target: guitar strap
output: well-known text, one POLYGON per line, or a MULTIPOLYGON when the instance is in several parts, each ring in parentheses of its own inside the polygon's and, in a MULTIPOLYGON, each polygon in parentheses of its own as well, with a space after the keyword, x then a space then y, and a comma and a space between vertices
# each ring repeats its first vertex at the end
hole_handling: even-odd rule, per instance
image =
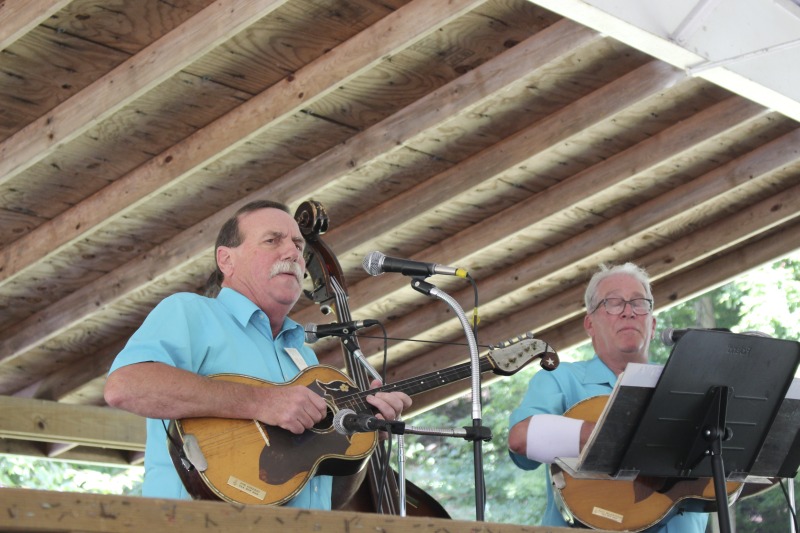
POLYGON ((308 366, 300 353, 296 348, 290 347, 284 347, 284 349, 289 356, 301 372, 308 366))

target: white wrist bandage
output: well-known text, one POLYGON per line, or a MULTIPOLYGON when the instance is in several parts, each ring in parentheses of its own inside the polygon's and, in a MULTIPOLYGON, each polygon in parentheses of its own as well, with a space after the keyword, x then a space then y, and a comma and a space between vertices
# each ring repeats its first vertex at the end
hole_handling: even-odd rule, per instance
POLYGON ((554 462, 556 457, 578 457, 580 449, 580 430, 584 421, 557 415, 544 414, 532 416, 529 423, 527 434, 526 456, 530 459, 541 463, 550 464, 554 462))

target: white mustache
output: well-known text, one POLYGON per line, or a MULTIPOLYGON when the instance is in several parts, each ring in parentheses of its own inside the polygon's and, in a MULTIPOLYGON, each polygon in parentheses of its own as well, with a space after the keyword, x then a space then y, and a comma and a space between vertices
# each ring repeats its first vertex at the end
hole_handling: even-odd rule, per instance
POLYGON ((302 284, 304 272, 299 264, 291 261, 286 260, 277 262, 272 267, 270 273, 270 278, 274 277, 281 274, 288 273, 294 274, 300 284, 302 284))

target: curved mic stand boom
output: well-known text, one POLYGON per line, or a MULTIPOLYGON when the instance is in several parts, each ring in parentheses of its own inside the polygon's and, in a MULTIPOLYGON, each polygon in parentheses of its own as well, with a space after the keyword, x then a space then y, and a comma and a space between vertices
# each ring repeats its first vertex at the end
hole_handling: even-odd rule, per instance
MULTIPOLYGON (((480 397, 481 385, 481 379, 480 362, 477 344, 472 328, 466 315, 457 302, 450 296, 430 283, 420 278, 414 278, 411 283, 412 288, 426 295, 438 298, 450 306, 458 318, 464 330, 470 352, 471 374, 471 387, 473 428, 465 428, 464 435, 453 434, 453 436, 460 436, 473 442, 476 512, 476 520, 484 521, 485 495, 485 488, 483 470, 482 441, 492 439, 491 430, 487 427, 482 426, 482 414, 480 397)), ((405 431, 411 433, 411 429, 405 431)))

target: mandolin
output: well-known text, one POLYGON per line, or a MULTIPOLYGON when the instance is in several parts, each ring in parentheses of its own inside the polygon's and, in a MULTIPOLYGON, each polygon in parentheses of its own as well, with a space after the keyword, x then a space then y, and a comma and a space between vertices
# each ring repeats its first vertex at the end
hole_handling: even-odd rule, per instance
MULTIPOLYGON (((340 409, 351 409, 356 412, 372 412, 365 396, 379 392, 401 391, 412 396, 472 376, 469 362, 421 376, 400 381, 372 390, 360 391, 345 374, 330 366, 319 365, 306 368, 289 382, 279 384, 235 374, 219 374, 208 377, 265 387, 305 386, 325 399, 328 406, 328 417, 314 427, 298 435, 278 427, 268 425, 256 420, 209 418, 189 418, 171 421, 168 430, 168 448, 175 467, 187 491, 196 499, 214 499, 243 504, 282 504, 296 495, 314 475, 350 475, 356 473, 366 464, 378 441, 377 431, 347 435, 338 433, 333 427, 333 417, 340 409)), ((557 356, 544 341, 532 338, 518 338, 491 349, 488 355, 480 359, 481 373, 490 371, 502 375, 512 375, 538 357, 543 367, 557 365, 557 356)))
MULTIPOLYGON (((565 520, 573 525, 577 523, 596 529, 638 532, 658 524, 679 509, 709 512, 715 510, 716 506, 713 478, 679 479, 638 476, 633 480, 582 479, 572 477, 555 463, 550 466, 551 479, 555 500, 565 520)), ((592 422, 597 421, 610 396, 596 396, 577 403, 566 412, 564 416, 592 422)), ((742 488, 742 483, 726 482, 729 503, 735 500, 742 488)))

